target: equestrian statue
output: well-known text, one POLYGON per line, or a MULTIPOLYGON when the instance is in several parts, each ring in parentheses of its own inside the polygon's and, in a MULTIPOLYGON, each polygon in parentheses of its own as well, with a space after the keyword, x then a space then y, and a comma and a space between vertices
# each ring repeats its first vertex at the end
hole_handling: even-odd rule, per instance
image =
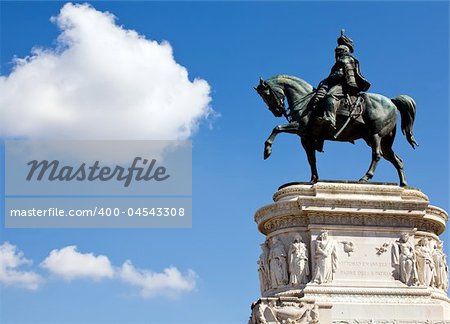
POLYGON ((335 47, 335 62, 328 77, 320 82, 316 90, 302 79, 293 76, 279 75, 266 80, 260 79, 259 85, 255 89, 262 98, 272 113, 277 117, 285 116, 289 124, 276 126, 266 141, 264 151, 264 160, 271 155, 273 142, 278 133, 290 133, 300 136, 302 145, 306 153, 311 169, 311 182, 315 184, 319 179, 316 164, 315 151, 323 152, 323 145, 325 140, 348 142, 354 143, 356 139, 363 139, 372 148, 372 159, 368 170, 359 182, 368 182, 373 176, 378 162, 382 156, 394 165, 398 173, 400 181, 400 186, 407 186, 402 159, 393 151, 392 147, 396 133, 397 119, 397 109, 400 113, 401 119, 401 129, 408 142, 414 149, 417 145, 413 133, 413 128, 416 111, 416 105, 413 99, 405 94, 392 99, 378 94, 365 92, 370 88, 370 84, 361 74, 359 62, 352 54, 354 50, 353 41, 345 35, 343 29, 335 47), (287 100, 287 108, 284 107, 287 100))

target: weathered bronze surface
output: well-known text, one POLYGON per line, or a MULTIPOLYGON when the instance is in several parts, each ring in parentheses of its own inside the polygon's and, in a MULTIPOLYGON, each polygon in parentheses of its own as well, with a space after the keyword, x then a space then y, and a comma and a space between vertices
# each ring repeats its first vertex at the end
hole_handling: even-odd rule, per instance
POLYGON ((397 109, 401 116, 401 130, 405 135, 409 144, 414 148, 417 144, 413 135, 413 128, 416 111, 416 105, 413 99, 405 94, 392 99, 378 94, 366 93, 371 84, 361 76, 358 60, 351 55, 353 51, 353 42, 341 32, 336 49, 336 62, 327 78, 322 81, 316 89, 302 79, 293 76, 283 75, 278 75, 267 80, 260 79, 260 83, 255 89, 262 98, 272 113, 277 117, 285 116, 289 124, 276 126, 266 141, 264 151, 264 160, 271 155, 273 142, 278 133, 288 133, 295 134, 301 137, 301 142, 306 152, 311 169, 311 182, 316 183, 319 178, 316 166, 315 150, 322 151, 324 140, 352 142, 358 139, 364 139, 372 149, 372 159, 368 171, 359 181, 368 182, 373 176, 378 162, 382 156, 394 165, 398 173, 401 186, 407 186, 402 159, 393 151, 392 146, 396 134, 397 114, 397 109), (287 108, 284 107, 287 100, 287 108))

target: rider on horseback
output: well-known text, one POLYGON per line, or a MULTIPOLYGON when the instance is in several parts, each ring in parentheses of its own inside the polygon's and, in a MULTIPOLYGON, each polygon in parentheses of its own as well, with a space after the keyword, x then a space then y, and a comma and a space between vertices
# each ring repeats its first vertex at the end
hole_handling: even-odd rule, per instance
POLYGON ((341 35, 337 40, 338 45, 335 50, 335 56, 336 62, 332 68, 329 76, 325 79, 321 81, 312 101, 314 109, 323 98, 325 106, 324 109, 324 116, 319 119, 328 124, 334 129, 336 126, 336 112, 340 104, 341 99, 345 98, 346 95, 355 95, 360 92, 364 92, 369 89, 370 83, 361 75, 359 67, 359 61, 350 54, 354 51, 352 40, 344 35, 344 30, 342 30, 341 35))

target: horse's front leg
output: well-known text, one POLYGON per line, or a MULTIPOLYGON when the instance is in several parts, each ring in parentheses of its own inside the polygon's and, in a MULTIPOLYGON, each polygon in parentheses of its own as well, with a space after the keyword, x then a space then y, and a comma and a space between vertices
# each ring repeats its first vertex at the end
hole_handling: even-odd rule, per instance
POLYGON ((265 142, 264 155, 264 159, 266 159, 271 155, 272 151, 272 145, 276 137, 279 133, 286 133, 297 134, 298 130, 298 123, 296 122, 291 122, 291 123, 284 125, 277 125, 272 131, 272 132, 268 138, 265 142))
POLYGON ((301 137, 301 142, 304 149, 307 155, 307 158, 310 165, 311 171, 311 177, 310 182, 312 183, 316 183, 319 179, 316 163, 316 159, 315 150, 314 140, 307 137, 301 137))
POLYGON ((370 166, 368 170, 364 176, 358 181, 363 182, 368 182, 373 176, 376 169, 378 163, 381 157, 381 138, 378 134, 374 134, 371 139, 370 143, 372 150, 372 158, 370 166))

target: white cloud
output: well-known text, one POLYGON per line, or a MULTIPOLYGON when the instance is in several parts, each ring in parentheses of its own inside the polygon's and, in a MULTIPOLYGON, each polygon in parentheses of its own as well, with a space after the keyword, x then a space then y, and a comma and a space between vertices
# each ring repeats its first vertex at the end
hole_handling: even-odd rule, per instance
POLYGON ((10 137, 77 139, 188 139, 198 126, 199 122, 210 114, 210 87, 205 80, 197 79, 191 82, 188 77, 188 71, 174 60, 170 44, 166 42, 160 43, 146 39, 135 31, 125 29, 115 24, 115 17, 110 13, 98 11, 86 4, 67 4, 63 6, 58 16, 52 19, 61 30, 55 49, 34 49, 29 57, 15 60, 15 67, 9 76, 0 76, 0 135, 10 137))
POLYGON ((130 261, 126 261, 119 270, 119 276, 126 282, 139 288, 141 296, 146 298, 155 296, 156 295, 163 295, 171 297, 176 297, 184 293, 188 293, 195 289, 197 276, 194 271, 189 270, 187 274, 183 276, 177 268, 173 267, 166 268, 162 273, 157 273, 145 270, 135 268, 130 261))
POLYGON ((42 284, 43 280, 41 276, 32 271, 26 271, 18 270, 19 267, 25 265, 30 265, 33 263, 24 257, 23 253, 15 246, 5 241, 0 247, 0 283, 7 285, 20 287, 32 290, 36 290, 42 284))
MULTIPOLYGON (((192 292, 196 287, 197 275, 192 269, 183 274, 177 268, 172 266, 165 269, 161 272, 154 272, 147 269, 138 269, 128 260, 119 267, 114 267, 107 256, 90 253, 79 253, 76 246, 68 246, 61 249, 53 249, 40 265, 57 277, 70 281, 77 279, 90 279, 94 280, 109 279, 120 280, 139 289, 140 295, 145 298, 149 298, 157 296, 178 297, 186 293, 192 292)), ((32 271, 22 271, 18 269, 20 266, 31 265, 32 261, 26 259, 21 251, 15 246, 5 241, 0 247, 0 284, 16 286, 36 291, 44 281, 43 277, 32 271)))
POLYGON ((40 265, 55 275, 61 277, 66 280, 70 280, 82 278, 87 278, 95 280, 99 280, 105 278, 112 278, 114 275, 114 270, 107 256, 101 255, 96 256, 92 253, 81 253, 76 250, 76 246, 68 246, 64 248, 52 250, 49 255, 40 265))

